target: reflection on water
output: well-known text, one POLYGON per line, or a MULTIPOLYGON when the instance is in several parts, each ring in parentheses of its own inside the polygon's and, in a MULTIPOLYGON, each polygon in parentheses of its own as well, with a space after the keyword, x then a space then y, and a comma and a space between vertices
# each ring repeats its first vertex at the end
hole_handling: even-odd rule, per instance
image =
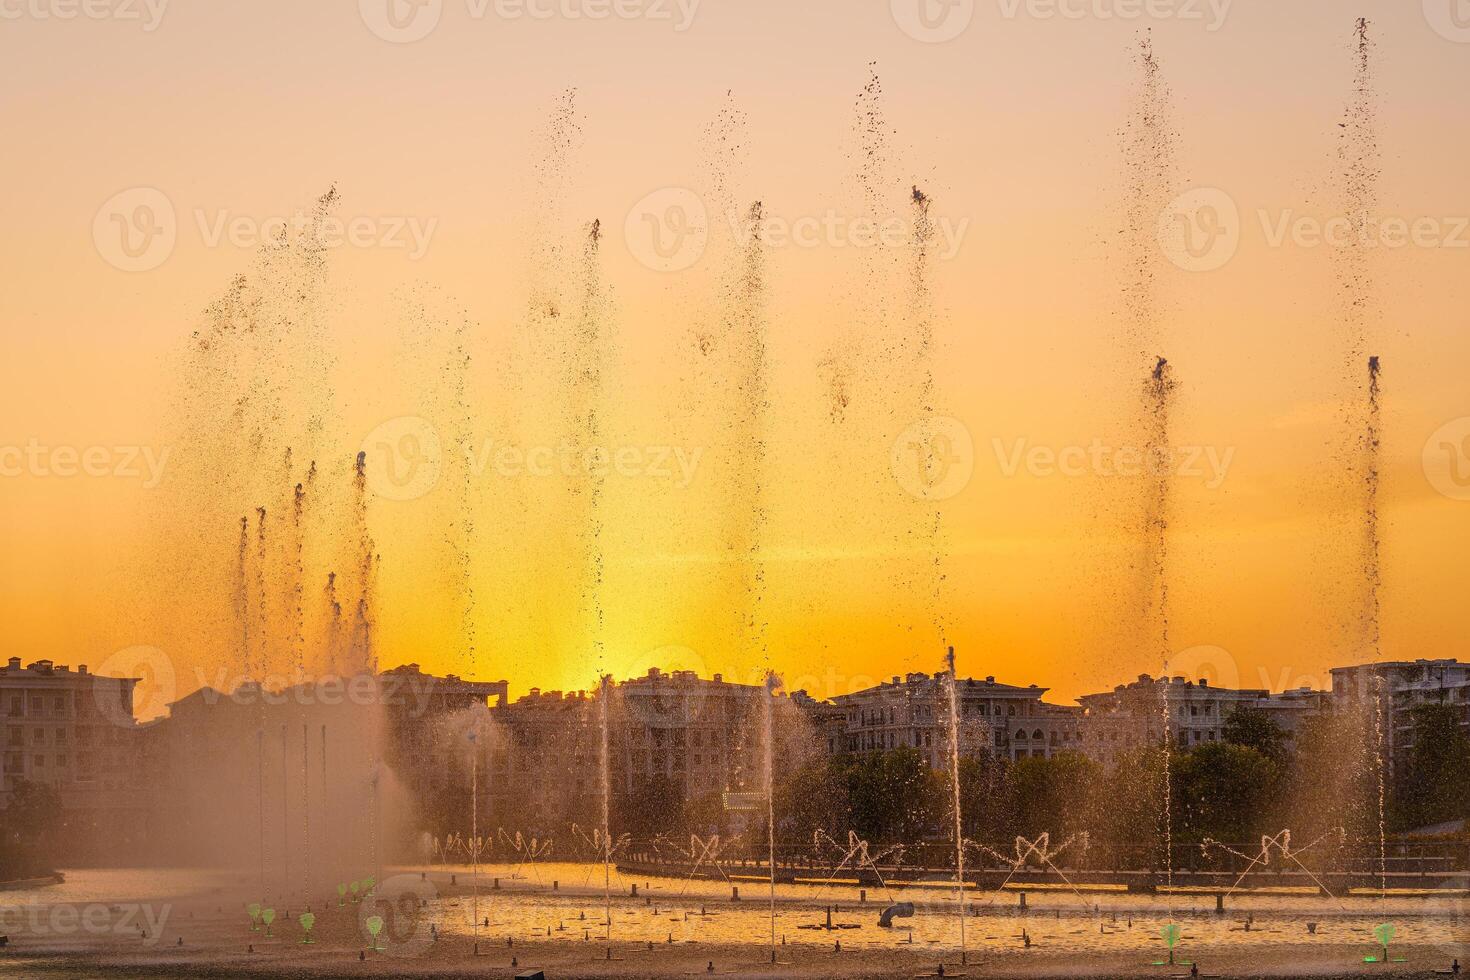
MULTIPOLYGON (((1398 944, 1435 947, 1447 957, 1464 952, 1457 946, 1465 893, 1332 899, 1309 894, 1238 893, 1218 915, 1213 895, 1142 896, 1117 891, 1077 893, 1066 889, 1030 889, 1023 900, 1019 891, 970 893, 967 943, 994 952, 1029 949, 1105 954, 1161 951, 1160 930, 1172 917, 1184 925, 1180 949, 1272 950, 1287 958, 1295 950, 1370 945, 1375 924, 1396 922, 1398 944)), ((391 869, 379 889, 386 903, 396 902, 389 942, 421 942, 412 955, 432 959, 451 940, 476 937, 491 947, 513 943, 574 949, 595 947, 605 936, 600 864, 526 863, 483 865, 477 879, 466 865, 391 869)), ((789 948, 830 950, 839 939, 844 950, 933 953, 958 947, 953 886, 938 880, 917 885, 867 889, 865 899, 856 883, 779 885, 776 933, 789 948), (881 911, 893 901, 913 902, 916 913, 885 930, 876 924, 881 911)), ((0 908, 129 902, 167 903, 172 918, 159 940, 163 949, 188 932, 193 954, 253 939, 243 907, 254 900, 249 877, 211 870, 108 870, 72 871, 61 885, 0 893, 0 908)), ((687 880, 614 874, 614 938, 619 947, 761 946, 768 938, 769 918, 760 878, 687 880), (731 900, 736 888, 744 900, 731 900)), ((335 894, 320 896, 316 946, 298 951, 357 949, 365 906, 339 906, 335 894)), ((111 935, 27 936, 23 916, 9 916, 12 948, 60 952, 103 948, 111 935)), ((293 948, 301 930, 285 913, 276 922, 277 937, 293 948)))

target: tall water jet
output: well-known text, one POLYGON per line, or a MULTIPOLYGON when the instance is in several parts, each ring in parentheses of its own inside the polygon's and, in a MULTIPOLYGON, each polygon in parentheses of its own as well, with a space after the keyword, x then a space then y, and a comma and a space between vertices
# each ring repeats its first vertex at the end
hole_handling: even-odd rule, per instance
POLYGON ((774 754, 775 726, 774 715, 775 699, 781 682, 773 670, 766 674, 762 694, 763 756, 762 772, 766 811, 768 858, 770 945, 770 961, 774 964, 777 960, 776 931, 776 882, 774 796, 774 754))
POLYGON ((239 521, 239 533, 236 551, 234 602, 239 644, 238 663, 244 677, 252 676, 250 617, 251 611, 248 555, 250 538, 248 517, 240 516, 239 521))
POLYGON ((258 505, 255 509, 256 521, 254 581, 257 653, 256 660, 259 672, 255 679, 263 686, 272 666, 271 658, 269 596, 267 580, 269 561, 267 546, 267 508, 258 505))
MULTIPOLYGON (((946 439, 937 425, 934 338, 935 319, 931 295, 931 254, 934 230, 930 215, 931 199, 916 185, 911 188, 912 240, 912 264, 910 268, 909 306, 900 355, 909 361, 904 386, 914 394, 909 416, 923 434, 923 471, 931 476, 941 471, 936 458, 946 439)), ((924 495, 917 517, 918 522, 913 543, 925 561, 916 584, 927 607, 936 648, 949 649, 949 627, 944 594, 947 551, 943 523, 943 510, 939 498, 924 495)))
MULTIPOLYGON (((1340 213, 1362 234, 1349 235, 1332 251, 1344 365, 1343 384, 1343 502, 1347 516, 1340 528, 1349 543, 1348 615, 1341 617, 1349 632, 1341 646, 1358 662, 1377 662, 1381 656, 1381 589, 1379 496, 1381 439, 1380 360, 1369 353, 1380 326, 1381 312, 1376 285, 1377 245, 1365 231, 1377 225, 1379 163, 1378 111, 1373 42, 1368 19, 1359 17, 1354 24, 1351 93, 1339 124, 1335 175, 1340 213)), ((1376 833, 1381 887, 1386 884, 1386 844, 1387 760, 1382 678, 1377 678, 1372 692, 1359 692, 1363 710, 1373 712, 1372 724, 1364 723, 1362 737, 1370 747, 1363 758, 1374 770, 1370 778, 1376 786, 1362 786, 1363 791, 1376 796, 1376 826, 1363 828, 1368 836, 1376 833)))
POLYGON ((1145 385, 1144 404, 1145 457, 1148 465, 1143 522, 1144 541, 1143 588, 1145 597, 1144 620, 1163 670, 1161 688, 1163 756, 1162 819, 1166 881, 1172 892, 1173 863, 1172 758, 1173 753, 1170 662, 1171 658, 1168 558, 1172 476, 1172 451, 1170 419, 1175 383, 1167 359, 1159 357, 1145 385))
POLYGON ((602 860, 604 872, 604 899, 608 949, 608 958, 611 959, 612 929, 610 873, 612 858, 610 828, 611 791, 609 715, 613 681, 610 675, 603 674, 600 681, 598 701, 599 725, 599 752, 601 803, 602 860))
POLYGON ((958 685, 954 646, 949 646, 946 655, 946 687, 948 706, 949 761, 950 766, 955 854, 957 912, 959 929, 961 966, 967 963, 965 880, 964 843, 960 771, 959 714, 958 685))
MULTIPOLYGON (((587 230, 583 254, 584 294, 571 342, 568 361, 570 422, 574 447, 584 456, 604 449, 604 390, 608 345, 599 253, 602 235, 600 221, 594 220, 587 230)), ((579 524, 582 568, 579 576, 582 620, 591 656, 602 672, 606 670, 604 585, 606 572, 604 499, 606 478, 603 468, 589 466, 571 491, 581 501, 579 524)))
MULTIPOLYGON (((1381 646, 1380 605, 1381 571, 1380 565, 1379 490, 1381 447, 1380 362, 1376 355, 1368 359, 1368 400, 1363 450, 1364 460, 1364 519, 1365 633, 1373 661, 1377 662, 1381 646)), ((1381 899, 1386 900, 1386 850, 1387 764, 1384 726, 1383 677, 1375 677, 1374 708, 1375 751, 1377 759, 1378 853, 1381 899)))

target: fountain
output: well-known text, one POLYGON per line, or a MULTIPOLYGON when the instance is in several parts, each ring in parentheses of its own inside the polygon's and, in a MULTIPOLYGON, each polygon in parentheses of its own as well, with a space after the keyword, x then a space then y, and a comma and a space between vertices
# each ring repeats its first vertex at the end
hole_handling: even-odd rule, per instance
POLYGON ((967 961, 967 951, 965 927, 966 911, 964 865, 965 838, 963 832, 960 779, 959 713, 957 689, 958 681, 956 672, 954 648, 950 646, 946 656, 946 686, 947 690, 950 778, 952 793, 952 811, 954 834, 956 896, 960 946, 960 964, 965 965, 967 961))

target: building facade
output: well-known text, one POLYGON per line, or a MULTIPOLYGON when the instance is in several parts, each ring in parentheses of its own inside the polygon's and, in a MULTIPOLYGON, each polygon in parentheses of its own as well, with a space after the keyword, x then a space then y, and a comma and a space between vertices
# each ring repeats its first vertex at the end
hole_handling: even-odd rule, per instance
POLYGON ((126 827, 140 823, 143 797, 137 783, 137 729, 132 698, 139 678, 104 677, 90 673, 85 664, 74 669, 43 659, 24 666, 17 656, 0 667, 0 713, 4 726, 4 746, 0 758, 0 810, 5 809, 21 781, 54 786, 66 811, 93 815, 97 820, 112 821, 121 836, 126 827))
POLYGON ((1359 712, 1371 726, 1374 712, 1378 712, 1385 751, 1391 770, 1403 765, 1414 746, 1414 708, 1431 704, 1448 706, 1456 712, 1461 729, 1470 734, 1470 665, 1454 659, 1419 659, 1412 661, 1395 661, 1340 667, 1331 669, 1333 700, 1340 710, 1359 712))
MULTIPOLYGON (((981 679, 959 679, 954 692, 959 750, 963 757, 989 753, 1002 759, 1049 758, 1058 752, 1077 749, 1080 710, 1042 702, 1047 689, 1036 686, 1020 687, 999 683, 991 676, 981 679)), ((909 748, 916 749, 933 769, 948 768, 950 747, 950 692, 947 674, 911 673, 868 689, 832 699, 846 714, 841 752, 857 753, 909 748)))
POLYGON ((1195 682, 1180 676, 1159 679, 1143 673, 1136 681, 1115 687, 1114 691, 1082 696, 1081 745, 1084 754, 1101 763, 1112 764, 1127 754, 1147 746, 1157 747, 1167 740, 1181 750, 1223 740, 1225 723, 1238 708, 1258 709, 1273 720, 1292 739, 1302 719, 1329 709, 1328 694, 1304 688, 1275 695, 1263 689, 1230 689, 1210 685, 1205 678, 1195 682))

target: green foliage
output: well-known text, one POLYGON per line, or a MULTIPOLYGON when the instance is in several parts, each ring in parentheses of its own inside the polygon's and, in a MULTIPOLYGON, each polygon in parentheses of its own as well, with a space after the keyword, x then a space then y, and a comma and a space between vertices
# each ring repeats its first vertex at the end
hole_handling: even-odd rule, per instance
POLYGON ((1011 807, 1015 822, 1015 832, 1031 839, 1046 831, 1057 839, 1089 829, 1093 799, 1102 776, 1102 767, 1080 754, 1065 752, 1048 759, 1030 758, 1018 761, 1012 768, 1010 779, 1011 807))
POLYGON ((783 837, 795 841, 810 841, 818 828, 834 835, 845 834, 848 828, 848 787, 845 757, 811 760, 793 770, 781 780, 776 793, 777 812, 781 815, 781 829, 783 837))
POLYGON ((1373 750, 1371 719, 1362 712, 1342 712, 1304 718, 1296 730, 1295 751, 1287 765, 1283 826, 1289 826, 1303 839, 1313 838, 1340 826, 1354 836, 1376 836, 1376 809, 1365 802, 1377 799, 1376 766, 1373 750))
POLYGON ((1193 843, 1208 838, 1225 841, 1244 841, 1254 839, 1266 828, 1265 821, 1273 809, 1281 776, 1280 766, 1257 748, 1226 742, 1208 742, 1189 752, 1176 755, 1173 763, 1176 815, 1176 837, 1193 843))
POLYGON ((682 783, 663 775, 658 775, 638 783, 630 792, 614 796, 612 803, 612 824, 618 833, 629 833, 635 838, 649 838, 661 834, 681 832, 687 830, 685 815, 686 801, 682 783))
POLYGON ((1407 764, 1398 775, 1396 825, 1406 828, 1418 827, 1464 818, 1470 810, 1470 742, 1460 728, 1460 710, 1450 705, 1426 704, 1412 709, 1413 749, 1408 753, 1407 764))
POLYGON ((919 840, 936 832, 943 813, 947 778, 929 768, 919 753, 911 747, 841 758, 851 829, 874 844, 919 840))
POLYGON ((1271 718, 1264 712, 1254 707, 1242 706, 1237 708, 1226 718, 1222 731, 1222 740, 1233 745, 1254 749, 1279 767, 1287 762, 1287 733, 1271 718))

